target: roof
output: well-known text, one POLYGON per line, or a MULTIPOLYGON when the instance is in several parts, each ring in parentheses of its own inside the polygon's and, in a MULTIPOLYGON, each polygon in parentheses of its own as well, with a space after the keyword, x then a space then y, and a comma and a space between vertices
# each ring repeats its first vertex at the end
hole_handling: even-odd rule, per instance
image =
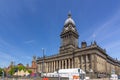
POLYGON ((20 63, 17 65, 21 65, 24 66, 22 65, 24 64, 20 63))
POLYGON ((86 74, 85 73, 82 69, 78 68, 73 68, 71 69, 61 69, 60 68, 59 73, 79 73, 78 70, 79 69, 80 69, 80 73, 86 74))
POLYGON ((71 16, 71 13, 68 13, 68 17, 65 21, 64 25, 68 25, 66 24, 71 23, 74 25, 75 25, 75 23, 71 16))
POLYGON ((74 26, 75 24, 74 20, 70 17, 67 19, 66 18, 64 25, 67 25, 68 23, 72 23, 74 26))

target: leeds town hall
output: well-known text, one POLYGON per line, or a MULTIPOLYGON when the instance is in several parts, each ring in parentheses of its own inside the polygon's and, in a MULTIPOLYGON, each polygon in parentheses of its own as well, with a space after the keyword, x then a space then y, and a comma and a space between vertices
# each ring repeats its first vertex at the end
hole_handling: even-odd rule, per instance
POLYGON ((81 42, 81 47, 79 47, 78 43, 79 35, 78 31, 77 31, 75 23, 73 19, 72 18, 71 14, 68 14, 68 18, 65 21, 64 26, 63 24, 63 29, 60 35, 61 41, 61 43, 58 54, 46 57, 42 57, 37 59, 38 68, 38 72, 43 72, 48 73, 53 72, 59 69, 77 68, 79 68, 85 71, 88 76, 90 75, 91 69, 92 71, 92 77, 96 78, 99 77, 109 77, 109 75, 113 72, 117 73, 115 74, 120 74, 120 61, 111 57, 107 54, 105 50, 100 47, 99 46, 95 41, 93 42, 89 45, 84 41, 85 42, 81 42), (44 67, 43 64, 43 60, 44 62, 44 67))

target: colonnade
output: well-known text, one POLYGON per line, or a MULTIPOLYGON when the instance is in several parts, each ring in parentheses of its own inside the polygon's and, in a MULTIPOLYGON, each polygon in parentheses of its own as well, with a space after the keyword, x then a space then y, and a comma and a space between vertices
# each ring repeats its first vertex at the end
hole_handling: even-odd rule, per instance
POLYGON ((43 71, 44 72, 53 72, 57 70, 57 69, 61 69, 76 68, 80 68, 84 70, 86 70, 90 69, 91 65, 90 67, 91 63, 90 55, 80 55, 82 56, 73 57, 73 58, 59 59, 51 60, 53 59, 44 62, 44 64, 42 63, 39 64, 39 70, 43 71))
POLYGON ((53 72, 57 70, 58 69, 65 69, 72 68, 71 64, 72 66, 72 59, 63 59, 65 60, 60 60, 50 61, 45 63, 46 67, 45 71, 46 69, 46 72, 53 72))

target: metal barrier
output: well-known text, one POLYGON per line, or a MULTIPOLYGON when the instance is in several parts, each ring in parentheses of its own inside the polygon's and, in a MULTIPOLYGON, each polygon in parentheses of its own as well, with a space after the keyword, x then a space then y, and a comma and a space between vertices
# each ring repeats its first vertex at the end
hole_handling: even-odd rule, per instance
MULTIPOLYGON (((38 80, 42 80, 42 78, 38 77, 28 78, 21 77, 17 78, 4 78, 4 80, 38 80)), ((48 77, 48 80, 58 80, 58 77, 48 77)), ((69 78, 63 77, 61 77, 60 80, 69 80, 69 78)), ((0 78, 0 80, 3 80, 3 79, 0 78)))

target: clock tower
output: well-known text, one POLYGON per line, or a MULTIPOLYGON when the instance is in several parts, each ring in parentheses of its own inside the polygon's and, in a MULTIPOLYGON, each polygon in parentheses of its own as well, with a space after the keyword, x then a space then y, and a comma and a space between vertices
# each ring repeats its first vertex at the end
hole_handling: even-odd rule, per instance
POLYGON ((65 21, 63 29, 60 35, 61 39, 61 42, 60 53, 66 53, 66 51, 69 52, 69 51, 73 51, 73 49, 78 48, 78 40, 79 36, 76 28, 74 20, 73 21, 72 17, 70 13, 68 13, 68 17, 65 21))

